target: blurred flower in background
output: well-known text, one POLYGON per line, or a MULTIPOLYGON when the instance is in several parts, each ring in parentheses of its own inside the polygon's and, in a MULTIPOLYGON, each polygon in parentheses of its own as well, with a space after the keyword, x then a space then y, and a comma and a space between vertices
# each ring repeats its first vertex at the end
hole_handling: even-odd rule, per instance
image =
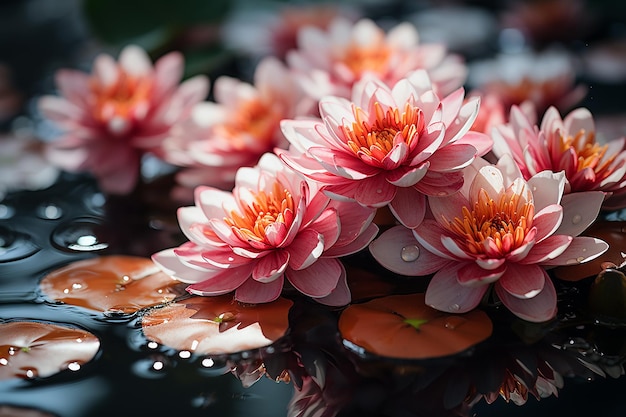
POLYGON ((265 57, 256 68, 253 85, 231 76, 221 76, 215 81, 213 95, 216 101, 205 101, 195 106, 189 120, 176 126, 161 145, 163 157, 167 162, 183 168, 177 175, 178 183, 191 191, 195 186, 206 185, 229 189, 234 185, 235 173, 239 167, 256 165, 261 155, 278 147, 286 148, 287 142, 280 129, 280 120, 297 116, 298 106, 302 94, 286 67, 275 57, 265 57))
POLYGON ((199 75, 181 83, 184 62, 181 53, 172 52, 160 58, 153 66, 147 53, 141 47, 130 45, 121 50, 118 62, 108 54, 100 54, 94 61, 91 74, 69 69, 59 70, 55 76, 60 96, 47 95, 40 99, 39 106, 43 116, 58 124, 64 131, 61 138, 51 142, 49 156, 54 163, 70 171, 87 171, 96 176, 104 192, 115 194, 125 194, 130 192, 138 183, 142 156, 151 152, 159 154, 162 140, 167 136, 174 125, 188 118, 194 105, 205 98, 208 93, 208 83, 205 76, 199 75))

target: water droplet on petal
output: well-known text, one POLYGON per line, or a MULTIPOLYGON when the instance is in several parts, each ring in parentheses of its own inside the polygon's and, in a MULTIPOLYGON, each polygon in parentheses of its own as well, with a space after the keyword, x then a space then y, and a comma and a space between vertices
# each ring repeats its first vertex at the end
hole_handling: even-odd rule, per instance
POLYGON ((414 245, 410 245, 402 248, 401 253, 401 257, 403 261, 408 262, 412 262, 418 259, 420 255, 420 250, 418 246, 414 245))
POLYGON ((382 192, 382 189, 378 189, 375 191, 379 194, 383 193, 382 192))
POLYGON ((458 311, 460 310, 460 306, 459 305, 455 303, 450 306, 450 310, 453 311, 458 311))
POLYGON ((574 224, 577 224, 581 222, 582 218, 582 216, 578 214, 577 214, 573 216, 571 221, 573 225, 574 224))

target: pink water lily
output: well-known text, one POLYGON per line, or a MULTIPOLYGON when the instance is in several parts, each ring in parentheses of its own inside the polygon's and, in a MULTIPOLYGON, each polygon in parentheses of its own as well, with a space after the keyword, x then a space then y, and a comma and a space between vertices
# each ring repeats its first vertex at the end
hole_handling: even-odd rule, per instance
POLYGON ((446 46, 442 43, 420 44, 416 28, 408 22, 400 23, 386 32, 373 21, 365 18, 356 22, 340 17, 331 22, 326 30, 311 26, 304 26, 298 35, 298 47, 287 54, 286 60, 307 93, 317 101, 325 95, 334 95, 348 98, 351 94, 352 86, 367 74, 374 75, 390 86, 417 69, 422 69, 428 72, 438 93, 444 95, 449 93, 461 86, 465 80, 467 72, 464 60, 458 55, 448 53, 446 46))
POLYGON ((555 173, 546 170, 525 181, 510 156, 505 156, 494 166, 481 159, 465 170, 467 182, 459 193, 443 197, 428 197, 432 218, 426 219, 419 228, 412 231, 400 226, 388 230, 369 246, 372 254, 382 265, 395 272, 407 275, 424 276, 434 273, 426 291, 426 302, 434 308, 449 312, 466 312, 476 307, 492 284, 496 294, 505 306, 519 317, 529 321, 541 322, 553 318, 556 312, 556 291, 546 269, 559 265, 579 264, 595 258, 607 250, 608 246, 603 240, 578 235, 596 219, 603 199, 603 193, 594 191, 563 195, 565 177, 563 172, 555 173))
POLYGON ((176 248, 167 249, 153 255, 153 259, 163 270, 179 280, 190 284, 187 289, 193 294, 210 296, 234 292, 237 300, 248 303, 261 303, 273 301, 280 295, 287 280, 295 289, 321 303, 329 305, 344 305, 350 302, 350 293, 346 280, 346 271, 338 257, 357 252, 366 247, 377 234, 378 228, 372 222, 374 211, 352 203, 333 202, 297 173, 289 169, 274 154, 268 153, 262 156, 257 166, 240 168, 237 173, 235 187, 231 193, 205 186, 195 189, 196 206, 181 207, 178 212, 179 224, 189 241, 176 248))
POLYGON ((464 102, 464 89, 459 89, 441 100, 434 91, 427 73, 420 69, 391 88, 376 78, 367 78, 356 84, 351 101, 340 97, 329 96, 322 99, 319 106, 322 120, 286 120, 282 122, 283 132, 291 144, 289 151, 275 150, 287 164, 323 186, 324 191, 333 198, 355 201, 367 207, 389 207, 397 219, 407 227, 416 228, 424 217, 426 209, 426 195, 445 195, 456 192, 463 184, 462 168, 470 164, 476 156, 485 154, 491 148, 491 140, 483 133, 469 131, 479 110, 479 100, 475 97, 464 102))
POLYGON ((173 126, 189 117, 193 106, 205 98, 208 93, 208 81, 205 76, 199 75, 182 82, 184 62, 182 54, 171 52, 157 60, 153 65, 147 53, 138 46, 130 45, 121 50, 118 62, 108 54, 101 54, 94 60, 91 74, 65 68, 57 72, 56 81, 60 96, 43 96, 39 102, 39 107, 44 117, 58 124, 64 131, 62 137, 51 144, 49 155, 54 164, 70 171, 87 171, 94 175, 105 192, 123 194, 129 193, 139 180, 139 170, 142 156, 150 152, 160 156, 160 145, 173 126))
POLYGON ((286 142, 280 128, 280 120, 295 116, 301 93, 286 67, 275 58, 267 57, 258 64, 255 71, 253 85, 230 76, 221 76, 215 81, 214 88, 215 101, 205 101, 196 106, 188 123, 178 125, 171 136, 163 143, 164 160, 183 168, 176 178, 180 184, 191 189, 200 185, 209 185, 227 189, 232 188, 237 169, 242 166, 254 166, 263 154, 277 147, 286 147, 286 142))
POLYGON ((567 180, 565 193, 595 190, 607 193, 604 207, 618 208, 626 206, 626 136, 603 142, 598 141, 593 116, 587 108, 577 108, 562 118, 556 107, 550 107, 544 114, 540 125, 533 123, 533 117, 515 106, 511 110, 508 124, 498 126, 491 134, 494 141, 493 151, 498 157, 508 153, 512 156, 526 179, 544 170, 555 171, 563 171, 567 180))

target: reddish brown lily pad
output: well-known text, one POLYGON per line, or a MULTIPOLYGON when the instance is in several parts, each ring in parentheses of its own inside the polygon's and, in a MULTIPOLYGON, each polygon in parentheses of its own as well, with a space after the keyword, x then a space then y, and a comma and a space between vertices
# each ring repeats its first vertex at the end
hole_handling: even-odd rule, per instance
POLYGON ((558 278, 567 281, 578 281, 586 278, 595 276, 604 270, 604 264, 613 264, 619 267, 626 262, 626 221, 616 221, 596 220, 591 226, 582 233, 582 235, 598 238, 603 240, 610 246, 605 253, 590 261, 580 264, 568 266, 560 266, 553 269, 554 275, 558 278))
POLYGON ((100 347, 100 342, 98 338, 85 330, 41 322, 21 321, 0 323, 0 380, 15 378, 21 378, 28 379, 38 377, 47 377, 67 369, 74 371, 80 369, 82 365, 93 359, 100 347))
POLYGON ((284 335, 289 327, 288 314, 293 302, 282 297, 271 303, 252 305, 243 305, 234 300, 231 294, 213 297, 193 297, 184 301, 171 304, 151 311, 142 318, 143 332, 147 339, 178 350, 186 350, 200 354, 227 354, 269 346, 284 335))
POLYGON ((485 312, 476 310, 463 314, 452 314, 438 311, 424 304, 424 293, 389 296, 372 300, 365 303, 351 305, 344 310, 339 319, 339 331, 344 339, 370 353, 385 357, 407 359, 423 359, 447 356, 461 352, 491 336, 493 326, 491 321, 485 312))
POLYGON ((161 271, 150 258, 116 255, 112 255, 77 261, 50 273, 44 277, 40 284, 41 289, 49 298, 69 304, 83 307, 102 312, 114 312, 126 314, 134 313, 139 309, 171 301, 177 296, 181 294, 180 283, 161 271))

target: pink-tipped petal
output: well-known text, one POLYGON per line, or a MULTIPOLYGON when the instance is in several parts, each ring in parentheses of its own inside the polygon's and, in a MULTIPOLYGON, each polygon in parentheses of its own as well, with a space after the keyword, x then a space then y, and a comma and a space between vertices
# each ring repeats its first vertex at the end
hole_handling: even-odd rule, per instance
POLYGON ((389 203, 389 208, 396 219, 406 227, 410 229, 413 229, 419 226, 423 220, 426 212, 427 205, 425 196, 412 187, 411 187, 397 189, 396 195, 393 200, 389 203))
POLYGON ((340 265, 343 270, 336 287, 332 290, 330 294, 324 297, 314 298, 314 300, 321 304, 327 305, 333 307, 338 307, 348 305, 351 301, 351 292, 347 282, 347 275, 345 269, 341 263, 340 265))
POLYGON ((289 251, 284 250, 276 250, 268 253, 267 255, 260 258, 256 261, 252 274, 252 278, 257 281, 264 283, 270 282, 275 280, 279 277, 283 275, 287 267, 290 257, 289 251))
POLYGON ((314 298, 318 298, 328 296, 337 286, 339 280, 343 272, 343 267, 339 260, 327 258, 320 258, 308 268, 296 271, 288 268, 286 275, 288 279, 297 290, 306 295, 314 298))
POLYGON ((295 270, 299 270, 308 267, 319 259, 324 249, 324 240, 323 235, 316 230, 312 229, 308 229, 300 232, 297 237, 286 250, 290 255, 289 267, 295 270))
POLYGON ((498 285, 509 294, 520 299, 527 299, 535 297, 543 289, 545 281, 545 271, 538 265, 522 265, 518 264, 507 269, 498 282, 498 285))
POLYGON ((468 266, 470 263, 451 263, 446 265, 434 275, 430 282, 426 291, 425 298, 426 304, 438 310, 451 313, 465 313, 477 307, 489 286, 487 285, 482 285, 475 287, 462 286, 458 281, 457 276, 459 270, 468 266))
POLYGON ((555 317, 557 309, 557 300, 556 291, 552 282, 546 272, 542 270, 545 280, 543 288, 537 295, 532 298, 526 299, 517 298, 509 293, 496 283, 495 288, 496 293, 506 307, 517 316, 524 320, 532 322, 545 322, 555 317))
POLYGON ((284 282, 283 274, 273 281, 265 283, 260 282, 253 279, 249 279, 240 285, 235 292, 235 298, 238 302, 253 304, 268 303, 274 301, 281 295, 284 282))

